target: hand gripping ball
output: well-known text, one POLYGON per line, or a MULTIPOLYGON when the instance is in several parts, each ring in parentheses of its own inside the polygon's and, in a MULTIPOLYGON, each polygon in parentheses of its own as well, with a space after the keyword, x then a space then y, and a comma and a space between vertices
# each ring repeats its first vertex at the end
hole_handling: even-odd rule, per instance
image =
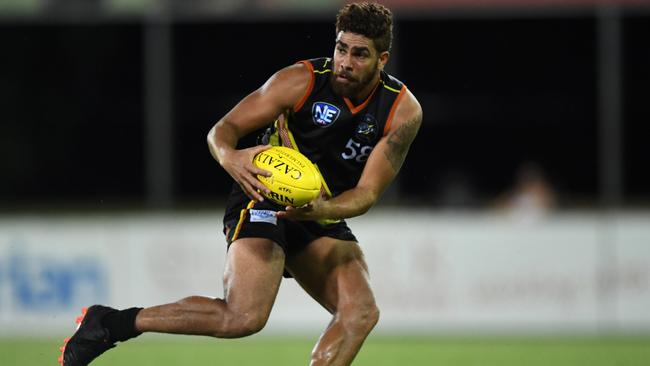
POLYGON ((257 175, 258 179, 272 192, 268 194, 261 192, 264 196, 274 202, 284 206, 291 206, 298 207, 310 202, 318 196, 320 192, 322 183, 322 179, 318 170, 310 160, 297 150, 286 147, 279 146, 275 146, 257 154, 253 160, 253 164, 258 167, 265 170, 269 171, 273 174, 269 177, 257 175))

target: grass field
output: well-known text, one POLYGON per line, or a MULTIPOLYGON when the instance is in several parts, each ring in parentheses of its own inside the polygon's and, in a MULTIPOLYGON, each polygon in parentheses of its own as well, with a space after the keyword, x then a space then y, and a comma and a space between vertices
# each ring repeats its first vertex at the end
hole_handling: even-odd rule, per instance
MULTIPOLYGON (((487 338, 401 337, 375 336, 368 340, 355 362, 354 366, 395 366, 439 365, 462 366, 567 366, 571 365, 606 366, 633 366, 650 365, 650 337, 572 338, 509 338, 503 337, 487 338)), ((308 365, 308 357, 314 340, 306 338, 273 338, 269 336, 258 336, 236 340, 214 340, 201 338, 170 336, 146 337, 122 344, 92 364, 98 366, 172 366, 187 365, 216 366, 226 365, 241 366, 275 366, 308 365)), ((34 366, 57 365, 59 340, 16 340, 0 338, 0 366, 34 366)))

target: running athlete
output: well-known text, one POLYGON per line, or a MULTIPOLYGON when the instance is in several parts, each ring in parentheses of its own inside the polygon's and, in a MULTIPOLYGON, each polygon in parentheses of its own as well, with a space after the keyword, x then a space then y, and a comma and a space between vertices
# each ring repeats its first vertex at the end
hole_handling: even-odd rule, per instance
POLYGON ((224 216, 224 231, 228 245, 223 298, 188 297, 174 303, 146 308, 115 309, 97 305, 90 307, 79 320, 81 325, 63 349, 62 366, 86 365, 117 342, 122 342, 146 332, 155 332, 202 335, 226 338, 243 337, 260 331, 267 321, 283 276, 292 277, 333 316, 311 354, 311 365, 350 365, 368 335, 378 321, 379 313, 368 279, 368 269, 361 249, 344 219, 360 215, 370 209, 397 174, 422 121, 422 109, 413 94, 398 80, 384 72, 392 40, 392 13, 382 5, 371 3, 346 4, 337 15, 335 50, 332 58, 318 58, 299 62, 278 71, 261 87, 243 99, 212 128, 208 135, 208 145, 213 156, 235 181, 224 216), (282 207, 263 199, 260 192, 268 190, 255 176, 271 174, 252 165, 253 157, 271 145, 284 145, 301 151, 317 165, 323 177, 322 196, 303 207, 282 207), (240 140, 265 129, 259 145, 250 147, 238 146, 240 140))

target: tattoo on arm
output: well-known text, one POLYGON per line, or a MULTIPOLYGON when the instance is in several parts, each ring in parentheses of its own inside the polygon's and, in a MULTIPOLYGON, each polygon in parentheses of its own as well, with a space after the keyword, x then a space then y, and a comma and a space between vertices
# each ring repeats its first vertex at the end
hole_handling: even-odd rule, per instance
POLYGON ((387 143, 389 148, 385 153, 385 157, 390 163, 394 171, 398 172, 404 161, 410 146, 416 135, 421 123, 422 116, 420 113, 417 117, 403 124, 396 129, 390 132, 387 137, 387 143))

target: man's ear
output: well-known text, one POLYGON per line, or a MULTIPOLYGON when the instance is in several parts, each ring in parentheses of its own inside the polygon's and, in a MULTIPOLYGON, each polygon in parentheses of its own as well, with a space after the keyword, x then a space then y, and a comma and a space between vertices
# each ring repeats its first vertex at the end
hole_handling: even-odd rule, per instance
POLYGON ((383 70, 389 59, 390 53, 387 51, 383 51, 379 56, 379 69, 382 70, 383 70))

